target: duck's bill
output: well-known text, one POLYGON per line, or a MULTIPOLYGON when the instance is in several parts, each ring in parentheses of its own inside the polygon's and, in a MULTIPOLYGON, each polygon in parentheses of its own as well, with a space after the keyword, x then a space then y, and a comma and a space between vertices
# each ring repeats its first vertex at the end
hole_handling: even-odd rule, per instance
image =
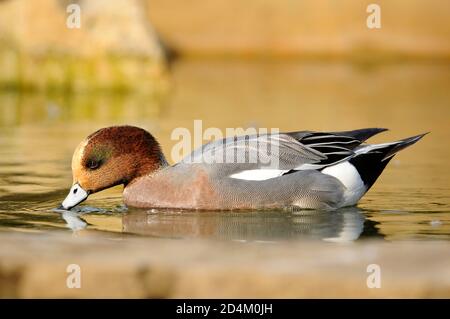
POLYGON ((60 208, 68 210, 74 207, 82 202, 87 199, 89 193, 82 188, 78 183, 75 183, 71 188, 68 195, 67 196, 62 203, 60 207, 60 208))

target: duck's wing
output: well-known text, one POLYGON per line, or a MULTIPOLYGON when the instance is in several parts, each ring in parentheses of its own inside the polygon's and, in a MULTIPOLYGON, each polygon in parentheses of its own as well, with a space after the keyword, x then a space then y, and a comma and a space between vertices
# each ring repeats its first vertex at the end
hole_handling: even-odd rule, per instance
POLYGON ((326 133, 306 131, 275 134, 241 136, 227 138, 206 144, 195 150, 181 161, 180 164, 202 164, 208 169, 221 175, 239 179, 254 180, 263 180, 276 177, 300 170, 321 169, 348 159, 354 156, 353 150, 369 137, 385 129, 364 129, 362 130, 326 133))
POLYGON ((181 161, 181 163, 190 164, 194 163, 213 164, 246 164, 247 168, 253 167, 254 168, 271 167, 275 168, 290 169, 306 163, 314 163, 325 159, 327 157, 320 152, 304 145, 298 140, 287 134, 269 134, 265 135, 258 135, 240 136, 227 138, 208 143, 195 150, 181 161))

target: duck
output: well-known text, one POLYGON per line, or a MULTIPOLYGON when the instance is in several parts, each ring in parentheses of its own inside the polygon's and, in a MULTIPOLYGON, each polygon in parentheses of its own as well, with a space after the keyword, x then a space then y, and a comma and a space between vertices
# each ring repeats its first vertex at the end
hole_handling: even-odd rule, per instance
POLYGON ((89 195, 119 185, 123 185, 123 201, 126 206, 149 209, 212 210, 226 211, 234 210, 297 209, 332 210, 355 205, 373 185, 393 157, 400 151, 420 140, 426 133, 392 142, 377 144, 368 144, 365 140, 388 129, 382 128, 367 128, 347 131, 331 132, 302 131, 234 136, 210 142, 195 150, 177 163, 170 165, 163 154, 161 146, 152 134, 139 127, 126 125, 102 128, 90 135, 77 146, 72 157, 72 166, 73 183, 66 198, 62 202, 60 209, 69 210, 86 200, 89 195))

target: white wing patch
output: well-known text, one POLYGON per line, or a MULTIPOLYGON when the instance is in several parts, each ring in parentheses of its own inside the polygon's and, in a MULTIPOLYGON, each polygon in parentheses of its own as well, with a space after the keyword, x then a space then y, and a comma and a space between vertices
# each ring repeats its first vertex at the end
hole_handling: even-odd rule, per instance
POLYGON ((280 176, 287 172, 288 172, 288 170, 266 169, 255 169, 253 170, 245 170, 238 173, 233 174, 228 177, 235 179, 236 179, 256 181, 260 181, 275 178, 280 176))
POLYGON ((303 164, 300 166, 293 169, 295 170, 317 170, 322 168, 327 165, 319 164, 313 164, 305 163, 307 164, 303 164))

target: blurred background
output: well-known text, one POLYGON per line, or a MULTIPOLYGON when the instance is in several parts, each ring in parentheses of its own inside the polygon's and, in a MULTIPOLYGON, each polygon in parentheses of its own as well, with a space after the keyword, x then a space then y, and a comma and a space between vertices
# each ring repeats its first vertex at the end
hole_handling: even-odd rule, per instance
MULTIPOLYGON (((450 234, 450 50, 450 2, 439 0, 145 0, 0 0, 0 236, 29 232, 47 235, 56 230, 112 238, 127 238, 131 234, 149 237, 263 241, 298 240, 352 241, 367 238, 388 240, 450 240, 450 234), (81 211, 61 215, 52 211, 63 199, 72 182, 70 163, 73 150, 87 135, 104 126, 130 124, 144 127, 159 140, 169 160, 172 146, 179 141, 170 139, 172 131, 181 126, 192 130, 195 119, 203 120, 203 128, 278 128, 282 131, 306 130, 333 131, 372 127, 388 127, 390 131, 374 138, 374 142, 390 141, 425 132, 432 132, 418 143, 395 158, 357 208, 331 214, 316 213, 305 216, 277 212, 222 215, 214 213, 159 214, 129 210, 121 206, 121 186, 92 196, 81 211), (373 2, 381 8, 381 27, 372 29, 367 27, 368 7, 373 2), (67 23, 73 13, 68 7, 71 3, 80 7, 80 28, 69 28, 67 23)), ((414 248, 414 265, 425 270, 430 267, 420 263, 443 257, 438 253, 414 248), (420 258, 427 251, 431 257, 420 258)), ((59 289, 57 284, 34 285, 27 296, 46 296, 46 288, 59 289)), ((16 287, 12 284, 0 291, 0 295, 10 296, 16 287)), ((52 267, 44 264, 38 277, 45 273, 50 276, 52 267)), ((0 287, 5 281, 0 262, 0 287)), ((5 248, 0 253, 23 250, 5 248)), ((8 247, 17 245, 13 236, 8 247)), ((409 276, 404 282, 414 284, 409 276)), ((342 291, 335 287, 336 297, 342 291)), ((332 286, 343 287, 344 282, 332 286)))
MULTIPOLYGON (((392 132, 377 137, 374 141, 385 141, 431 131, 425 139, 396 158, 363 202, 375 207, 394 210, 449 211, 449 150, 448 146, 450 110, 450 3, 445 1, 399 0, 377 1, 381 9, 381 28, 369 29, 367 7, 373 1, 355 0, 244 0, 97 0, 93 1, 45 0, 0 0, 0 198, 4 202, 3 219, 18 229, 29 224, 30 213, 42 217, 42 211, 56 206, 71 183, 70 159, 75 146, 86 136, 101 127, 119 124, 134 124, 145 128, 159 139, 169 160, 171 148, 177 141, 169 139, 172 130, 178 127, 193 128, 193 119, 203 119, 203 128, 252 127, 278 128, 282 131, 306 129, 332 131, 374 126, 391 128, 392 132), (67 22, 73 12, 67 8, 72 3, 80 7, 80 28, 68 28, 67 22), (394 197, 382 196, 403 186, 404 191, 394 197)), ((437 232, 448 237, 448 213, 436 229, 425 223, 426 232, 437 232)), ((120 204, 120 188, 93 197, 111 196, 120 204)), ((108 219, 116 229, 122 229, 122 223, 108 219)))

